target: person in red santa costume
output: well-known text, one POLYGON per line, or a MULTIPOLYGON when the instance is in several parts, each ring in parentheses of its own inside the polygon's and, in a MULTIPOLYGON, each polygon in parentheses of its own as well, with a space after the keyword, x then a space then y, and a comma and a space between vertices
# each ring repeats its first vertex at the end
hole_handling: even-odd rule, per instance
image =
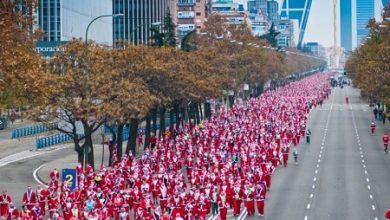
POLYGON ((239 183, 236 183, 233 190, 234 190, 233 203, 233 213, 235 217, 239 215, 241 211, 241 206, 243 194, 243 191, 239 183))
POLYGON ((19 218, 20 215, 19 210, 15 207, 13 203, 11 203, 9 204, 8 215, 6 219, 9 220, 13 220, 19 218))
POLYGON ((248 213, 248 216, 250 216, 254 215, 255 211, 254 197, 254 193, 251 187, 248 182, 248 186, 247 184, 244 194, 244 202, 246 209, 248 213))
POLYGON ((282 149, 283 161, 284 168, 285 167, 287 167, 287 165, 289 154, 289 147, 286 145, 284 145, 282 149))
POLYGON ((49 197, 48 202, 48 206, 50 214, 49 216, 52 217, 53 215, 58 209, 60 202, 59 196, 58 196, 57 192, 53 192, 49 197))
POLYGON ((58 172, 57 168, 55 168, 50 172, 49 176, 51 180, 52 179, 59 180, 60 176, 59 172, 58 172))
POLYGON ((36 220, 43 219, 44 216, 42 211, 38 202, 37 202, 33 205, 35 206, 31 209, 32 219, 32 220, 36 220))
POLYGON ((227 214, 229 206, 229 205, 226 200, 226 196, 225 195, 221 195, 221 201, 219 203, 219 214, 220 220, 227 220, 227 214))
POLYGON ((8 195, 6 190, 3 190, 3 191, 0 197, 0 217, 7 216, 8 214, 9 204, 12 203, 12 199, 11 199, 10 195, 8 195))
POLYGON ((22 198, 22 203, 28 206, 27 207, 30 211, 34 206, 34 205, 36 202, 36 195, 34 191, 33 192, 31 186, 29 186, 28 185, 26 193, 25 191, 22 198))
POLYGON ((264 208, 265 204, 264 204, 266 192, 266 187, 264 183, 261 183, 257 185, 255 195, 256 206, 257 206, 259 216, 264 216, 264 208))
POLYGON ((47 199, 49 195, 49 191, 47 189, 43 188, 42 187, 38 185, 36 192, 37 198, 37 202, 39 203, 43 216, 45 216, 45 209, 47 201, 47 199))

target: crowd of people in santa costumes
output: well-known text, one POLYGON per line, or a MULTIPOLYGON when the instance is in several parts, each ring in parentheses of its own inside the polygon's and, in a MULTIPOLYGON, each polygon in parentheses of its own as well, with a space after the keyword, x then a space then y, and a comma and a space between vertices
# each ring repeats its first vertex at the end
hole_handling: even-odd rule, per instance
MULTIPOLYGON (((175 138, 164 137, 157 141, 154 148, 145 150, 142 156, 137 159, 131 154, 115 161, 112 167, 94 171, 89 165, 84 170, 80 164, 77 168, 77 186, 75 190, 70 190, 68 184, 59 184, 59 171, 53 170, 50 174, 51 181, 48 188, 39 188, 34 191, 29 186, 22 199, 25 215, 20 219, 41 219, 45 218, 70 220, 77 219, 118 219, 122 220, 133 219, 160 219, 164 220, 173 219, 205 219, 209 214, 218 215, 221 220, 227 219, 228 210, 232 209, 235 216, 239 215, 245 207, 249 216, 254 215, 263 216, 267 193, 272 187, 272 175, 278 167, 287 166, 290 149, 295 147, 305 135, 307 118, 310 108, 322 102, 330 95, 330 86, 328 82, 329 74, 317 74, 274 90, 264 92, 260 97, 251 99, 242 105, 234 105, 229 111, 223 111, 198 125, 177 129, 175 138)), ((5 190, 0 198, 0 215, 12 220, 13 207, 11 198, 5 190)))

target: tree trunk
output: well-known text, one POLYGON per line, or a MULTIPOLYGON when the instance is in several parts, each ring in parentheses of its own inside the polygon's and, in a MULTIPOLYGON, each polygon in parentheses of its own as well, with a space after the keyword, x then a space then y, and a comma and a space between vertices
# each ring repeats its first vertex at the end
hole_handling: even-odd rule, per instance
MULTIPOLYGON (((85 157, 86 161, 86 165, 88 163, 93 169, 94 171, 94 155, 93 146, 92 137, 90 133, 89 132, 85 132, 85 141, 83 145, 83 148, 86 154, 85 157)), ((85 129, 84 131, 86 131, 85 129)))
POLYGON ((211 106, 209 102, 205 102, 204 104, 205 118, 209 119, 211 116, 211 106))
POLYGON ((123 154, 123 133, 124 125, 123 123, 119 123, 117 129, 118 129, 117 132, 118 132, 117 137, 117 159, 120 160, 122 158, 123 154))
POLYGON ((204 115, 202 109, 202 104, 200 103, 196 106, 198 106, 200 114, 200 119, 203 120, 204 119, 204 115))
POLYGON ((109 128, 112 135, 112 139, 111 143, 108 143, 109 155, 109 166, 112 166, 113 160, 114 154, 113 156, 114 148, 115 144, 117 140, 117 135, 114 129, 113 130, 113 126, 110 126, 109 128))
POLYGON ((174 109, 173 107, 172 109, 170 109, 169 113, 170 117, 169 124, 170 122, 169 127, 169 129, 171 133, 173 132, 174 128, 174 112, 175 114, 174 109))
POLYGON ((74 138, 73 140, 74 144, 74 149, 77 153, 78 159, 78 164, 79 162, 82 166, 84 162, 84 152, 82 147, 79 142, 80 142, 78 138, 74 138))
POLYGON ((199 124, 200 122, 200 115, 198 105, 199 104, 195 103, 194 102, 193 107, 195 113, 196 119, 196 124, 199 124))
POLYGON ((189 105, 185 104, 181 109, 182 115, 182 123, 181 121, 182 125, 182 126, 184 130, 186 123, 187 125, 187 121, 189 121, 189 115, 187 110, 187 106, 189 105))
POLYGON ((166 121, 165 115, 165 111, 166 113, 165 107, 161 107, 160 112, 160 128, 159 137, 162 137, 164 135, 166 126, 165 119, 166 121))
POLYGON ((150 135, 151 125, 151 117, 149 113, 146 117, 146 121, 145 134, 145 139, 144 146, 148 146, 150 145, 150 141, 151 133, 150 135))
POLYGON ((179 109, 179 105, 177 104, 175 104, 174 107, 176 122, 176 130, 178 130, 180 126, 180 120, 179 109))
POLYGON ((152 130, 155 135, 156 135, 157 129, 157 109, 155 108, 153 109, 152 110, 152 119, 153 125, 152 130))
POLYGON ((129 154, 130 152, 130 150, 135 157, 136 155, 136 143, 138 132, 138 126, 139 120, 137 119, 132 119, 130 120, 129 137, 129 141, 128 139, 126 150, 126 154, 129 154))

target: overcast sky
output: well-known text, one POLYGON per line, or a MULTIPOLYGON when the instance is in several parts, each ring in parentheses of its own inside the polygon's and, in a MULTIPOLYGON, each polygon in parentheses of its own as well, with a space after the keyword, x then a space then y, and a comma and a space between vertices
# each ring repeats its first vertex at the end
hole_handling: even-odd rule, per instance
POLYGON ((333 45, 333 0, 313 0, 309 18, 304 39, 305 42, 313 42, 311 41, 317 42, 326 47, 329 47, 333 45))

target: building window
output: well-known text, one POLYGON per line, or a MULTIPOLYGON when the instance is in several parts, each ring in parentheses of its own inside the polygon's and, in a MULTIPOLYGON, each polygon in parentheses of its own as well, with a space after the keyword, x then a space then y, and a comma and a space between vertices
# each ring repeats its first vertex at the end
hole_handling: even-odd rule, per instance
POLYGON ((201 16, 201 12, 196 12, 196 16, 201 16))

